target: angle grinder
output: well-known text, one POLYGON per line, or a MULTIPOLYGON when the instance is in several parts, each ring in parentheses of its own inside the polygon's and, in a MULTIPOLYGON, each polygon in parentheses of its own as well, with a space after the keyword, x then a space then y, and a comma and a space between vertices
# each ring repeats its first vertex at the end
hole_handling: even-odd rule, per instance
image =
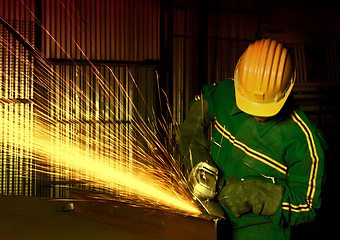
POLYGON ((215 197, 218 191, 223 185, 223 178, 219 179, 218 175, 218 171, 217 167, 213 166, 213 164, 206 162, 200 162, 192 169, 189 175, 188 179, 188 183, 195 200, 199 202, 208 214, 213 217, 220 217, 218 218, 224 217, 224 212, 222 208, 219 203, 214 200, 215 197))

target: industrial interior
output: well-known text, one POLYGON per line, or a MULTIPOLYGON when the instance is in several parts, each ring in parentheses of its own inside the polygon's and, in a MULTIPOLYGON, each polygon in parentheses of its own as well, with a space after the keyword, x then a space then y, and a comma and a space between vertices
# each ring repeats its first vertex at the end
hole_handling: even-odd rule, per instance
POLYGON ((322 193, 322 205, 314 221, 292 227, 292 239, 319 239, 330 235, 334 239, 340 237, 334 217, 340 212, 337 208, 337 170, 340 166, 336 152, 339 143, 340 123, 340 1, 334 0, 319 1, 219 0, 204 1, 184 0, 0 0, 0 105, 1 109, 0 218, 0 239, 231 239, 228 219, 209 216, 191 197, 175 165, 177 155, 174 140, 177 128, 184 120, 192 102, 206 84, 218 83, 233 76, 237 61, 250 43, 262 38, 275 39, 288 48, 296 66, 296 82, 292 93, 298 106, 308 115, 325 134, 329 146, 325 174, 326 178, 322 193))

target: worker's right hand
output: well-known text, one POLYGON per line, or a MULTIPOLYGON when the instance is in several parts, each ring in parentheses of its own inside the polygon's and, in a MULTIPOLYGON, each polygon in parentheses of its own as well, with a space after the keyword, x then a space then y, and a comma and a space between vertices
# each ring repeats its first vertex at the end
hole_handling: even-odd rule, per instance
POLYGON ((230 179, 226 181, 226 184, 218 195, 217 198, 220 203, 232 211, 237 218, 246 213, 251 212, 259 215, 263 215, 270 216, 275 214, 279 208, 281 206, 284 188, 282 186, 266 182, 262 180, 246 180, 242 181, 240 180, 230 179))

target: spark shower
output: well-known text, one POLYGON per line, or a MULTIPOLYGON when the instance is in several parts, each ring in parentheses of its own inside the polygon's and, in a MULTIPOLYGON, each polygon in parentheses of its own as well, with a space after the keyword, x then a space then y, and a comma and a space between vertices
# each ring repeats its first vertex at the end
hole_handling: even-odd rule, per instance
MULTIPOLYGON (((192 199, 187 187, 186 181, 174 156, 164 144, 164 137, 170 142, 172 141, 167 122, 162 118, 156 118, 153 108, 149 106, 139 91, 138 81, 128 67, 124 67, 125 81, 119 78, 116 67, 102 64, 93 64, 73 38, 72 41, 87 61, 87 67, 78 65, 74 62, 69 68, 54 65, 23 35, 4 19, 0 19, 9 26, 2 32, 10 32, 8 36, 0 36, 0 46, 7 54, 8 58, 14 59, 19 67, 15 67, 10 64, 0 66, 1 81, 0 112, 2 159, 2 171, 6 171, 5 159, 15 159, 15 164, 11 165, 15 173, 19 178, 7 178, 3 185, 11 184, 7 181, 19 181, 21 175, 30 181, 35 177, 48 175, 56 184, 77 182, 66 187, 84 188, 108 194, 117 200, 130 202, 140 206, 150 206, 197 216, 201 212, 192 199), (136 95, 140 98, 149 117, 142 116, 134 101, 136 95), (74 70, 73 78, 66 77, 60 69, 74 70), (15 40, 16 45, 9 41, 11 33, 20 41, 15 40), (27 176, 32 170, 34 174, 27 176)), ((27 6, 26 9, 40 26, 57 45, 58 43, 43 25, 35 17, 32 11, 27 6)), ((158 82, 158 74, 154 72, 155 78, 158 82)))

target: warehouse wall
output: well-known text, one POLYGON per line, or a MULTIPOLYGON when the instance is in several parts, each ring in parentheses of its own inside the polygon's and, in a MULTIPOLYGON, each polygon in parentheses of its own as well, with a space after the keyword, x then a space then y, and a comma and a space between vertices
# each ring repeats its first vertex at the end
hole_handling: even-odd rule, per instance
POLYGON ((159 60, 160 56, 160 4, 158 0, 150 0, 146 1, 136 0, 127 0, 129 1, 117 0, 113 1, 107 0, 64 1, 44 0, 41 3, 41 20, 42 24, 46 30, 42 34, 42 50, 48 58, 63 58, 84 59, 86 57, 93 60, 138 61, 155 60, 159 60), (55 42, 51 36, 56 40, 55 42))
MULTIPOLYGON (((0 90, 1 134, 0 181, 0 194, 11 195, 32 195, 34 192, 34 177, 35 173, 32 170, 32 163, 33 144, 31 134, 33 127, 32 122, 33 105, 31 101, 33 97, 33 56, 7 31, 3 25, 0 25, 0 90), (8 123, 12 123, 15 127, 8 126, 8 123), (15 145, 9 144, 15 140, 15 145)), ((19 1, 1 1, 1 17, 7 18, 9 23, 24 37, 34 45, 34 26, 30 14, 22 8, 25 6, 19 1)), ((28 2, 28 7, 34 7, 34 2, 28 2)))

